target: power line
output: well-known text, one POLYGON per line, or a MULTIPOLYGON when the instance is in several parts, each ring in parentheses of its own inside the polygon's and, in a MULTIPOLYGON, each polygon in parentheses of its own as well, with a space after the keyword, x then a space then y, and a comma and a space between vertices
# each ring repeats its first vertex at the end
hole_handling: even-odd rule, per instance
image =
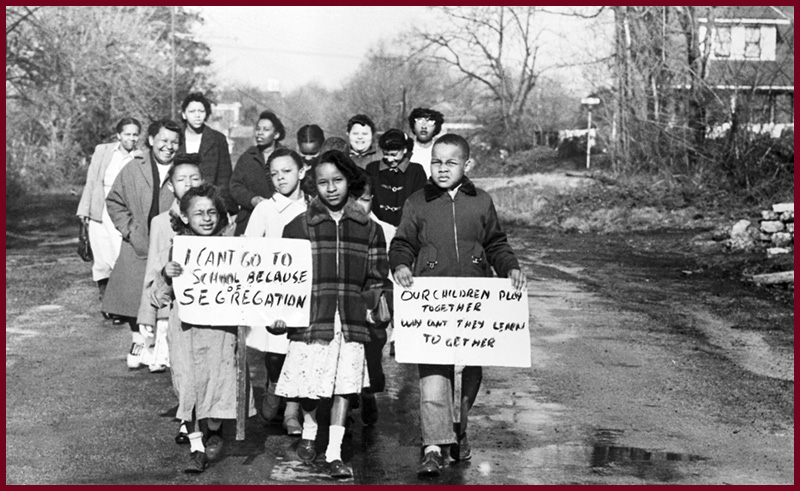
POLYGON ((365 56, 359 56, 339 54, 316 52, 277 49, 273 48, 250 46, 219 44, 214 44, 210 47, 218 47, 234 49, 238 49, 254 51, 273 52, 291 54, 320 57, 320 56, 336 58, 357 59, 363 59, 365 56))

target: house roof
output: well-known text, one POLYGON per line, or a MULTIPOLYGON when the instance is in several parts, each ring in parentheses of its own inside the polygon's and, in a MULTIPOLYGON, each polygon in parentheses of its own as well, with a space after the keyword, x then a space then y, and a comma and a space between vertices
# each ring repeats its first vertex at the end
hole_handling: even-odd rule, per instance
POLYGON ((782 6, 773 7, 769 6, 714 6, 714 17, 717 19, 747 19, 782 20, 793 19, 794 15, 794 7, 782 6))

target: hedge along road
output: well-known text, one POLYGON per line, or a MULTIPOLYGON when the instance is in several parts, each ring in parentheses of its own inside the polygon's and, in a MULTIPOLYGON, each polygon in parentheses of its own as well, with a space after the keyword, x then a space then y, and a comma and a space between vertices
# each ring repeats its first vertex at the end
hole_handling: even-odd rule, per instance
MULTIPOLYGON (((533 366, 529 369, 489 368, 469 423, 473 455, 471 463, 451 465, 433 484, 788 484, 794 482, 793 425, 793 307, 769 294, 699 267, 692 255, 666 253, 652 243, 672 243, 677 237, 652 235, 634 244, 625 236, 564 235, 542 230, 509 229, 529 278, 533 366)), ((247 439, 236 443, 233 424, 226 424, 224 458, 198 477, 182 473, 189 449, 174 444, 176 402, 169 375, 127 370, 124 359, 131 335, 101 318, 89 267, 74 254, 73 222, 68 226, 31 237, 7 236, 6 477, 7 484, 232 484, 331 483, 322 465, 304 466, 291 457, 297 440, 283 435, 279 426, 264 426, 257 416, 247 421, 247 439)), ((418 396, 416 368, 397 364, 386 352, 387 391, 379 396, 380 420, 375 428, 362 428, 357 410, 352 438, 345 439, 344 456, 354 469, 353 484, 418 483, 415 472, 419 457, 418 396)), ((248 355, 258 402, 262 394, 265 375, 262 362, 255 352, 248 355)), ((317 447, 321 454, 326 446, 324 430, 317 447)))

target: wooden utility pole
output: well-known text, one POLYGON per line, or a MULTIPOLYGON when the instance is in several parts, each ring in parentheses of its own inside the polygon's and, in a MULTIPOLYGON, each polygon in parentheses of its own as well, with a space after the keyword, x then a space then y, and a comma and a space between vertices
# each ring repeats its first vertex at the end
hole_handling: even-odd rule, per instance
POLYGON ((175 36, 175 23, 176 7, 172 5, 171 10, 171 49, 172 55, 171 78, 171 109, 170 114, 173 121, 177 120, 176 109, 176 59, 175 36))

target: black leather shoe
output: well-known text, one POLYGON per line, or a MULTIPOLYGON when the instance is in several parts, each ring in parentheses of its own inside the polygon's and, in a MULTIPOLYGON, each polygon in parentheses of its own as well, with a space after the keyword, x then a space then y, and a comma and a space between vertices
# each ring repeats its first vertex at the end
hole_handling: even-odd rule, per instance
POLYGON ((221 436, 218 432, 211 432, 205 445, 205 452, 207 456, 209 462, 215 461, 219 459, 222 453, 224 441, 221 436))
POLYGON ((328 464, 329 468, 330 476, 337 479, 346 479, 352 477, 352 472, 349 467, 344 464, 342 460, 334 460, 328 464))
POLYGON ((297 447, 296 453, 299 459, 305 463, 309 463, 313 462, 316 457, 315 441, 308 439, 301 439, 297 447))
POLYGON ((184 433, 179 431, 175 437, 175 441, 176 443, 181 445, 190 443, 187 433, 184 433))
POLYGON ((378 409, 376 399, 374 394, 370 394, 366 396, 362 395, 361 398, 361 418, 364 425, 368 426, 372 426, 376 424, 378 420, 378 409))
POLYGON ((432 451, 428 451, 424 456, 418 468, 418 477, 435 477, 440 475, 442 467, 444 463, 444 459, 442 455, 432 451))
POLYGON ((195 451, 190 453, 190 459, 185 468, 183 472, 190 473, 202 473, 208 466, 208 460, 205 452, 195 451))

